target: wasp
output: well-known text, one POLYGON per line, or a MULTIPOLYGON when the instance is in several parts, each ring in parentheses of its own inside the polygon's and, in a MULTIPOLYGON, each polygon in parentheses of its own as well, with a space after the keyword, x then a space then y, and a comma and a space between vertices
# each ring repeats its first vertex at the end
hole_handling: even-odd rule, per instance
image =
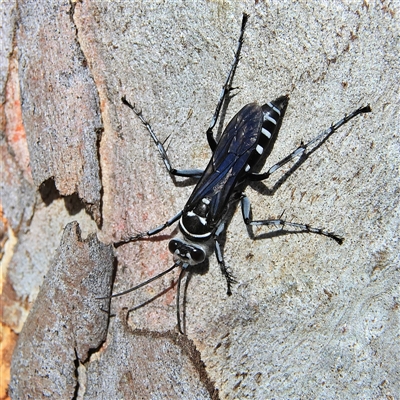
POLYGON ((324 235, 342 245, 343 239, 331 232, 304 224, 286 221, 281 219, 252 220, 250 202, 243 190, 252 182, 264 180, 288 163, 295 159, 304 160, 317 147, 327 140, 338 129, 359 114, 371 112, 369 105, 357 109, 322 132, 306 144, 302 144, 290 154, 264 172, 258 173, 260 166, 271 151, 288 105, 289 96, 282 96, 263 105, 252 103, 245 105, 229 122, 218 141, 214 138, 213 129, 218 119, 221 108, 232 88, 232 82, 239 60, 248 14, 243 14, 241 30, 235 55, 227 78, 223 86, 216 109, 206 134, 212 152, 212 156, 205 170, 194 169, 180 170, 172 167, 164 146, 158 139, 150 125, 139 110, 123 97, 122 102, 133 111, 147 129, 159 152, 168 172, 172 176, 195 178, 198 182, 183 209, 165 223, 153 229, 125 238, 114 245, 118 246, 157 234, 175 223, 179 223, 179 234, 169 242, 169 250, 172 254, 174 263, 170 268, 132 288, 109 297, 117 297, 141 288, 168 273, 177 267, 181 268, 177 288, 177 317, 178 329, 182 333, 179 302, 180 284, 185 271, 191 266, 201 264, 214 253, 221 270, 227 281, 227 294, 231 295, 231 285, 237 282, 223 258, 221 239, 227 228, 230 211, 240 203, 244 222, 247 226, 260 226, 291 227, 303 232, 324 235))

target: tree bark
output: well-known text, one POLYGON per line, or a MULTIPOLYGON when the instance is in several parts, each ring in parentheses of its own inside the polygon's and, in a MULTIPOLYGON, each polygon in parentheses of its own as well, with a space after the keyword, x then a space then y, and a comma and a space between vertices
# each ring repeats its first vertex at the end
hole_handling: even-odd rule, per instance
MULTIPOLYGON (((19 334, 12 362, 10 392, 11 398, 130 398, 254 398, 395 399, 400 390, 399 294, 399 111, 398 86, 399 8, 391 3, 319 2, 222 2, 36 1, 3 2, 1 69, 1 211, 3 340, 9 355, 19 334), (370 103, 373 112, 354 119, 339 130, 297 170, 281 183, 279 175, 247 189, 255 219, 277 218, 285 211, 285 219, 327 229, 345 237, 343 246, 316 235, 302 235, 260 227, 254 230, 255 241, 248 236, 239 212, 235 213, 227 230, 224 255, 238 282, 229 298, 214 256, 202 270, 191 273, 185 292, 185 337, 176 332, 175 286, 179 270, 131 294, 111 301, 98 299, 134 286, 173 265, 166 241, 177 232, 171 227, 156 238, 113 248, 112 244, 124 237, 156 227, 180 211, 192 191, 191 180, 170 179, 144 126, 120 100, 124 95, 142 111, 161 141, 168 143, 168 154, 175 168, 204 168, 211 155, 205 135, 233 57, 243 10, 250 14, 241 56, 234 82, 236 91, 215 130, 218 138, 229 119, 244 105, 255 101, 263 104, 281 95, 290 94, 290 103, 267 168, 359 106, 370 103)), ((6 397, 4 379, 1 396, 6 397)))

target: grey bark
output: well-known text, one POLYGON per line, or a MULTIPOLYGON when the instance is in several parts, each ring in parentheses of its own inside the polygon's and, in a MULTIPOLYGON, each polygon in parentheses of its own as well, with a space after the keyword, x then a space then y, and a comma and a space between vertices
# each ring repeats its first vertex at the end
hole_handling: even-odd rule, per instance
POLYGON ((18 344, 14 352, 11 372, 10 395, 12 399, 38 399, 48 397, 55 399, 75 398, 79 386, 77 367, 88 360, 91 352, 98 349, 106 339, 108 326, 109 300, 101 300, 96 299, 109 295, 114 266, 114 258, 111 246, 100 243, 95 235, 82 242, 79 227, 77 222, 67 225, 58 252, 41 288, 40 292, 19 336, 18 344))
MULTIPOLYGON (((234 215, 226 236, 225 256, 238 281, 229 299, 214 256, 210 258, 209 270, 192 276, 186 292, 185 339, 176 334, 174 276, 167 277, 131 295, 113 300, 107 341, 88 358, 83 350, 75 359, 71 339, 58 344, 68 361, 64 370, 49 357, 50 381, 41 387, 43 397, 60 376, 65 376, 69 393, 78 398, 256 398, 395 399, 400 391, 399 294, 399 150, 399 7, 397 3, 245 2, 229 3, 173 2, 22 2, 9 10, 18 22, 14 35, 7 35, 6 60, 17 58, 23 115, 33 177, 19 166, 5 123, 2 198, 4 212, 18 240, 9 256, 7 283, 14 291, 3 319, 17 331, 26 311, 26 300, 33 301, 41 286, 32 314, 41 298, 77 307, 77 297, 54 298, 41 277, 49 270, 61 236, 61 228, 75 218, 87 233, 96 232, 102 243, 113 243, 126 235, 158 226, 182 208, 192 189, 187 183, 171 182, 143 126, 119 100, 124 95, 139 107, 163 142, 170 137, 169 155, 176 168, 204 167, 210 156, 205 134, 233 55, 243 10, 250 15, 240 62, 234 84, 239 88, 224 117, 225 124, 243 105, 255 101, 262 103, 284 94, 290 94, 290 104, 267 168, 351 110, 370 102, 373 112, 352 121, 338 132, 270 197, 262 185, 248 192, 256 219, 279 217, 284 209, 286 218, 335 231, 346 238, 343 245, 311 235, 272 233, 263 227, 254 231, 259 240, 250 240, 238 212, 234 215), (152 298, 146 306, 130 310, 152 298), (90 211, 95 226, 83 209, 90 211), (81 362, 77 376, 76 358, 81 362)), ((127 244, 115 251, 117 265, 113 292, 121 291, 169 267, 172 261, 164 239, 127 244)), ((29 339, 46 331, 39 322, 23 329, 16 352, 12 377, 14 393, 28 387, 22 376, 36 376, 20 349, 29 347, 29 339)), ((80 240, 68 249, 63 241, 57 255, 69 260, 80 240)), ((102 342, 89 328, 83 343, 102 342)), ((2 73, 4 88, 10 82, 10 63, 2 73)), ((278 181, 279 175, 264 183, 271 188, 278 181)), ((29 358, 37 356, 40 349, 32 348, 29 358)), ((74 319, 68 335, 77 327, 74 319)))

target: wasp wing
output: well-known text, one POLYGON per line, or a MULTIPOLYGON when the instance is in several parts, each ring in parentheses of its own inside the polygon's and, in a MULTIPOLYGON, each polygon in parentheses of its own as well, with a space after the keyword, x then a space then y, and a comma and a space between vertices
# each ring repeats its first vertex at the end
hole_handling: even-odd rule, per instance
POLYGON ((209 163, 191 195, 185 207, 186 211, 193 209, 202 199, 207 198, 210 202, 210 210, 207 216, 207 220, 210 225, 219 221, 225 210, 230 197, 243 174, 248 161, 257 144, 261 130, 263 119, 262 107, 254 103, 245 106, 234 116, 225 129, 209 163))

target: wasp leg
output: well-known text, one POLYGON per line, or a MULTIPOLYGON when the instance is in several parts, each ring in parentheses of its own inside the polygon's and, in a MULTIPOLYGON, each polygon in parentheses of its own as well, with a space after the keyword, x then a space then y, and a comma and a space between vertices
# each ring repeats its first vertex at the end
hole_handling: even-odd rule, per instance
POLYGON ((246 225, 255 226, 273 226, 278 227, 279 225, 282 229, 285 227, 289 227, 294 228, 300 233, 310 233, 322 235, 335 240, 339 244, 343 244, 344 238, 339 236, 320 228, 314 228, 307 224, 288 222, 280 218, 278 219, 257 220, 255 221, 251 219, 251 205, 249 200, 247 196, 243 194, 241 201, 242 216, 246 225))
POLYGON ((132 110, 141 121, 148 131, 158 150, 160 154, 166 168, 170 175, 185 177, 190 177, 199 179, 203 175, 203 170, 199 169, 178 170, 172 167, 166 150, 163 145, 158 139, 153 130, 151 126, 148 122, 143 116, 141 111, 137 110, 134 105, 132 105, 127 101, 125 97, 122 97, 122 102, 132 110))
POLYGON ((124 238, 121 241, 114 243, 114 247, 118 247, 126 243, 138 240, 144 237, 149 237, 159 233, 160 232, 175 223, 182 215, 183 211, 181 211, 178 213, 163 224, 159 226, 148 231, 139 233, 135 235, 124 238))
POLYGON ((227 295, 231 295, 232 294, 231 289, 231 285, 237 283, 234 276, 230 270, 230 269, 225 263, 222 252, 221 245, 218 240, 225 229, 225 224, 221 223, 217 229, 215 233, 214 239, 215 241, 215 251, 216 257, 220 267, 222 273, 226 279, 227 283, 227 295))
POLYGON ((304 159, 308 157, 311 153, 321 146, 332 134, 349 121, 356 116, 360 114, 367 113, 371 112, 371 108, 368 104, 367 106, 359 108, 348 115, 347 115, 342 119, 334 124, 329 128, 325 130, 313 139, 307 143, 300 146, 289 155, 271 167, 267 172, 259 174, 253 173, 249 175, 249 179, 253 181, 258 181, 266 179, 273 173, 282 167, 289 162, 296 158, 304 159))
POLYGON ((244 13, 242 18, 242 22, 240 35, 238 41, 237 47, 231 67, 227 78, 222 88, 218 102, 213 116, 208 129, 206 133, 208 142, 211 149, 214 153, 217 143, 213 136, 213 129, 218 119, 221 108, 224 101, 227 95, 232 89, 232 83, 235 73, 240 57, 241 48, 243 43, 243 38, 246 24, 248 19, 248 15, 244 13))

